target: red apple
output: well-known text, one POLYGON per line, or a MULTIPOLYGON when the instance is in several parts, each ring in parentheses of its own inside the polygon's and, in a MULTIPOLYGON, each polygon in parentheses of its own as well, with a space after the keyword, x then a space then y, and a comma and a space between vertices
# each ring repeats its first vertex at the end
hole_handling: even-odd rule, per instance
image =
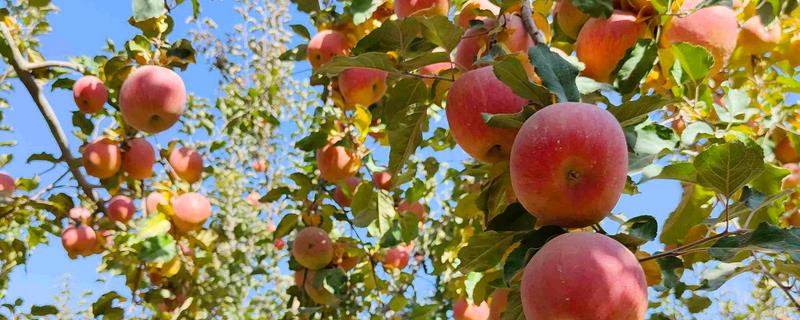
POLYGON ((485 301, 478 305, 474 305, 467 302, 466 298, 462 296, 457 299, 453 304, 453 308, 454 320, 485 320, 489 319, 490 314, 490 310, 489 306, 485 301))
POLYGON ((102 110, 104 105, 108 99, 108 91, 106 87, 100 79, 94 76, 88 75, 89 76, 84 76, 74 83, 73 88, 73 98, 79 109, 82 113, 96 113, 102 110))
POLYGON ((784 189, 790 189, 795 187, 800 184, 800 166, 796 163, 788 163, 783 165, 784 168, 790 170, 790 174, 783 178, 782 185, 784 189))
POLYGON ((361 161, 354 152, 343 146, 336 146, 334 141, 333 141, 316 151, 316 159, 318 168, 320 172, 320 176, 327 181, 335 183, 342 181, 353 176, 358 170, 361 164, 361 161))
POLYGON ((206 197, 197 193, 192 192, 190 193, 186 193, 172 199, 172 204, 174 215, 172 218, 175 225, 178 230, 184 233, 195 230, 200 229, 205 222, 211 215, 211 205, 206 197))
POLYGON ((90 227, 86 225, 80 225, 78 226, 70 226, 63 230, 61 237, 63 247, 67 252, 70 257, 74 259, 77 256, 87 256, 93 254, 97 244, 95 231, 90 227))
POLYGON ((127 173, 129 177, 135 180, 143 180, 152 176, 153 170, 153 166, 156 160, 154 150, 151 144, 144 138, 135 138, 127 141, 127 150, 122 153, 122 169, 127 173))
POLYGON ((16 191, 15 180, 11 176, 5 173, 0 173, 0 197, 10 197, 16 191))
POLYGON ((565 34, 571 38, 576 39, 582 27, 590 17, 590 16, 574 6, 571 0, 562 0, 558 1, 554 10, 555 16, 559 27, 565 34))
POLYGON ((398 245, 394 247, 387 249, 383 258, 383 266, 386 271, 397 269, 401 269, 405 268, 408 264, 410 257, 411 246, 398 245))
POLYGON ((253 162, 252 166, 255 172, 264 172, 266 169, 266 165, 267 167, 266 161, 262 159, 258 159, 253 162))
POLYGON ((82 162, 88 175, 103 179, 113 176, 118 172, 121 167, 121 152, 117 142, 107 138, 100 138, 84 146, 82 154, 82 162))
POLYGON ((322 229, 315 227, 306 227, 298 232, 291 249, 292 255, 300 265, 311 270, 318 270, 323 268, 329 264, 333 258, 334 251, 332 242, 327 233, 322 229))
POLYGON ((373 172, 372 177, 373 182, 377 188, 385 190, 392 190, 392 174, 387 171, 381 171, 379 172, 373 172))
POLYGON ((160 66, 148 65, 137 68, 125 81, 120 90, 119 99, 120 109, 125 123, 138 130, 153 134, 167 130, 175 124, 183 112, 186 99, 185 86, 180 76, 172 70, 160 66))
POLYGON ((342 182, 341 182, 336 186, 333 197, 334 201, 342 207, 349 207, 356 188, 360 183, 361 179, 357 177, 351 177, 342 182))
POLYGON ((409 213, 415 215, 419 221, 424 222, 427 212, 426 208, 420 203, 416 201, 410 203, 404 200, 398 204, 397 208, 397 212, 401 214, 405 214, 409 213))
POLYGON ((281 238, 276 238, 273 242, 274 247, 278 250, 282 250, 285 246, 285 241, 281 238))
POLYGON ((200 180, 203 168, 203 161, 201 156, 196 150, 184 147, 173 149, 169 156, 169 163, 176 175, 182 179, 190 183, 193 183, 200 180))
POLYGON ((168 205, 166 198, 161 192, 156 191, 152 192, 146 197, 145 202, 146 214, 152 214, 157 212, 158 206, 159 204, 164 205, 168 205))
POLYGON ((316 274, 314 270, 303 269, 295 271, 294 277, 295 285, 305 291, 309 298, 316 303, 324 305, 333 305, 339 303, 339 299, 332 293, 322 286, 314 286, 314 278, 316 274))
POLYGON ((791 141, 788 137, 784 136, 784 137, 780 139, 775 148, 774 152, 776 159, 782 163, 793 163, 800 162, 800 156, 795 149, 791 141))
POLYGON ((490 301, 489 306, 490 311, 489 320, 500 320, 503 312, 505 311, 508 301, 509 289, 505 288, 498 288, 492 293, 490 301))
POLYGON ((92 217, 92 213, 89 209, 82 207, 72 207, 68 212, 68 214, 69 218, 76 222, 80 222, 86 224, 92 217))
POLYGON ((136 208, 131 198, 123 195, 119 195, 111 198, 107 205, 107 212, 108 216, 111 220, 118 221, 125 223, 129 221, 132 218, 136 211, 136 208))
POLYGON ((735 12, 729 7, 718 5, 706 7, 695 11, 694 9, 702 0, 685 0, 681 7, 681 12, 692 12, 685 16, 674 16, 663 28, 662 45, 668 46, 673 43, 686 42, 703 47, 709 51, 715 60, 709 75, 714 75, 727 65, 728 60, 736 46, 738 34, 738 24, 735 12))
POLYGON ((394 10, 398 18, 404 18, 410 16, 447 16, 449 8, 449 0, 396 0, 394 3, 394 10))
POLYGON ((357 106, 367 107, 380 100, 384 95, 387 89, 386 81, 388 73, 382 70, 366 68, 350 68, 343 71, 338 78, 339 91, 348 109, 357 106))
POLYGON ((490 39, 489 38, 488 33, 491 26, 477 26, 469 29, 465 32, 456 47, 453 61, 457 67, 463 70, 470 70, 476 67, 474 63, 480 57, 487 53, 490 39))
POLYGON ((585 69, 581 72, 584 76, 589 77, 601 82, 610 82, 610 76, 620 61, 624 58, 626 51, 634 46, 639 38, 645 32, 646 26, 643 22, 638 22, 635 14, 617 10, 608 19, 592 18, 585 23, 578 34, 575 47, 577 57, 585 64, 585 69))
POLYGON ((738 36, 738 47, 742 49, 745 53, 753 55, 762 55, 773 50, 777 46, 781 39, 782 35, 782 31, 780 19, 776 19, 768 26, 764 26, 759 15, 755 15, 749 19, 743 24, 738 36))
POLYGON ((344 34, 338 31, 332 30, 321 30, 310 40, 307 46, 307 56, 311 65, 315 69, 328 62, 336 56, 344 56, 348 54, 350 50, 349 46, 349 42, 344 34))

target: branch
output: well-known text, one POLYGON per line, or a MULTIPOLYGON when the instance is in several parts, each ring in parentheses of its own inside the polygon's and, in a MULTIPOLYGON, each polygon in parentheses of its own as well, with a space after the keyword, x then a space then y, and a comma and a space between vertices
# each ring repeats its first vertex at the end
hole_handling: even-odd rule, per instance
POLYGON ((524 26, 531 38, 534 42, 534 44, 545 43, 544 37, 542 33, 536 26, 533 20, 532 15, 531 1, 527 0, 523 0, 522 3, 521 17, 524 26))
POLYGON ((85 70, 82 66, 70 62, 62 61, 42 61, 44 62, 28 63, 26 62, 23 66, 24 69, 32 71, 39 69, 55 67, 64 68, 73 70, 79 73, 83 73, 85 70))
POLYGON ((70 151, 67 137, 62 128, 52 108, 44 94, 42 88, 36 81, 31 72, 32 69, 26 68, 28 64, 20 52, 12 35, 8 28, 4 23, 0 23, 0 30, 11 52, 11 57, 7 57, 11 65, 14 69, 18 77, 28 91, 46 122, 62 153, 61 159, 66 161, 69 170, 83 191, 92 201, 96 203, 99 210, 105 212, 104 202, 95 196, 91 186, 79 169, 75 164, 75 160, 70 151))
POLYGON ((788 300, 790 300, 798 311, 800 311, 800 302, 798 302, 796 298, 794 298, 790 290, 789 291, 790 287, 785 286, 774 274, 772 274, 761 260, 762 259, 757 259, 762 269, 762 273, 774 282, 787 296, 788 300))
POLYGON ((639 259, 639 262, 642 262, 669 256, 678 256, 686 253, 682 251, 684 251, 708 242, 730 235, 741 234, 748 231, 743 229, 742 230, 730 231, 725 231, 719 234, 707 237, 681 246, 674 249, 663 252, 650 256, 639 259))
POLYGON ((413 77, 424 79, 432 79, 436 80, 452 82, 456 80, 451 77, 452 78, 450 78, 434 75, 419 74, 408 72, 392 72, 400 76, 413 77))

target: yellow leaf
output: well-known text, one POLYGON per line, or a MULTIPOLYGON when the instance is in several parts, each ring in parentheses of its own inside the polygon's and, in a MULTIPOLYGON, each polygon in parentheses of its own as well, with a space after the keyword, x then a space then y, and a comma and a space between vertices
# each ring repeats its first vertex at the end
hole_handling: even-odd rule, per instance
POLYGON ((352 119, 354 124, 358 130, 359 136, 359 143, 363 144, 370 129, 371 119, 372 119, 371 114, 365 107, 359 105, 355 107, 355 112, 352 119))
MULTIPOLYGON (((662 279, 661 271, 659 266, 655 259, 639 262, 644 271, 646 278, 646 282, 648 286, 656 285, 661 283, 662 279)), ((639 259, 651 256, 647 252, 641 251, 637 251, 635 255, 639 259)))

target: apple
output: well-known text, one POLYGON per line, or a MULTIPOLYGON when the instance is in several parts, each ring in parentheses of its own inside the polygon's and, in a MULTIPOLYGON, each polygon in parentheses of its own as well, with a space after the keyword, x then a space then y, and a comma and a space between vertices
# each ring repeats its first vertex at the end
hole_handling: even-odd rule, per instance
POLYGON ((525 28, 523 21, 519 14, 513 13, 515 14, 504 14, 504 23, 505 23, 503 31, 498 36, 498 41, 504 45, 511 53, 519 52, 523 52, 527 55, 527 51, 529 47, 536 46, 525 28))
POLYGON ((396 0, 394 3, 395 14, 401 19, 409 16, 447 16, 449 8, 449 0, 396 0))
POLYGON ((103 82, 98 78, 92 75, 88 75, 82 77, 73 84, 73 98, 80 112, 91 114, 99 112, 103 109, 104 104, 107 102, 109 93, 103 82))
POLYGON ((138 130, 153 134, 167 130, 175 124, 183 112, 186 99, 185 86, 180 76, 172 70, 160 66, 148 65, 138 68, 130 74, 121 87, 119 95, 119 103, 122 116, 125 123, 138 130))
POLYGON ((173 222, 178 230, 185 233, 195 230, 200 229, 205 222, 211 215, 211 205, 206 197, 197 193, 192 192, 183 194, 172 199, 171 203, 174 212, 174 216, 172 216, 173 222))
POLYGON ((453 60, 456 66, 462 70, 470 70, 476 67, 474 63, 479 57, 487 53, 489 44, 489 38, 488 33, 491 26, 477 26, 469 29, 465 32, 455 49, 455 54, 453 60))
POLYGON ((274 247, 278 250, 282 250, 285 246, 285 241, 281 238, 275 238, 273 242, 274 247))
POLYGON ((201 156, 196 150, 184 147, 173 149, 168 158, 169 163, 176 175, 180 178, 190 183, 193 183, 200 180, 203 168, 203 161, 201 156))
POLYGON ((414 214, 417 218, 421 222, 425 221, 425 219, 427 212, 426 208, 420 203, 416 201, 414 202, 409 202, 403 199, 397 206, 397 212, 402 215, 407 213, 414 214))
POLYGON ((322 30, 312 37, 307 46, 307 56, 313 69, 317 69, 322 65, 328 62, 336 56, 346 56, 350 52, 349 42, 344 34, 338 31, 332 30, 322 30))
POLYGON ((360 183, 361 179, 357 177, 350 177, 341 182, 336 186, 333 197, 334 201, 342 207, 349 207, 356 188, 360 183))
POLYGON ((387 272, 391 270, 397 269, 399 270, 405 268, 408 264, 410 257, 411 246, 398 245, 394 247, 387 249, 384 256, 382 261, 384 268, 387 272))
POLYGON ((505 311, 508 301, 509 289, 505 288, 498 288, 494 290, 491 296, 489 307, 490 311, 489 320, 500 320, 503 312, 505 311))
POLYGON ((265 171, 267 166, 266 161, 262 159, 258 159, 258 160, 253 161, 252 166, 254 171, 257 172, 263 172, 265 171))
POLYGON ((107 205, 107 211, 108 217, 112 220, 121 222, 126 223, 132 218, 136 211, 136 208, 134 204, 132 199, 126 196, 122 195, 118 195, 111 198, 107 205))
POLYGON ((372 173, 372 178, 373 182, 377 188, 385 190, 392 190, 392 174, 387 171, 380 171, 372 173))
POLYGON ((644 272, 636 257, 623 245, 607 236, 590 232, 577 232, 559 235, 545 244, 533 257, 524 269, 521 285, 521 298, 524 314, 527 319, 594 319, 643 320, 648 306, 647 286, 644 272))
POLYGON ((561 30, 568 36, 573 39, 576 39, 582 27, 590 17, 590 16, 574 6, 571 0, 559 0, 556 5, 554 11, 556 20, 561 30))
POLYGON ((782 31, 780 19, 776 19, 768 26, 764 26, 759 15, 754 15, 743 24, 738 35, 737 45, 744 52, 751 55, 762 55, 771 51, 777 46, 781 39, 782 35, 782 31))
POLYGON ((348 109, 358 106, 367 107, 379 101, 384 95, 387 89, 386 81, 388 73, 382 70, 366 68, 350 68, 345 70, 339 75, 338 80, 339 91, 344 101, 345 105, 348 109))
POLYGON ((500 11, 499 7, 488 0, 468 0, 462 7, 457 19, 459 24, 463 29, 467 29, 471 27, 471 20, 482 20, 485 24, 487 20, 493 20, 493 17, 498 15, 500 11), (479 14, 483 10, 491 12, 494 16, 489 17, 479 14))
POLYGON ((334 252, 333 244, 327 233, 323 229, 316 227, 305 227, 297 233, 296 237, 291 249, 292 255, 300 265, 311 270, 318 270, 324 268, 332 261, 334 252))
POLYGON ((342 181, 355 175, 361 164, 361 159, 352 151, 343 146, 339 146, 335 145, 336 141, 333 141, 316 151, 316 159, 318 168, 320 172, 320 176, 324 179, 330 182, 335 183, 342 181))
POLYGON ((585 76, 601 82, 611 82, 610 77, 617 65, 624 57, 627 50, 633 47, 646 30, 646 24, 638 21, 636 15, 616 9, 608 19, 596 18, 590 18, 580 30, 575 43, 576 56, 585 64, 585 69, 581 72, 585 76))
POLYGON ((538 111, 523 124, 511 150, 510 169, 511 182, 514 192, 522 205, 538 218, 538 222, 570 228, 581 228, 597 223, 608 215, 621 195, 627 180, 628 156, 626 140, 620 125, 611 113, 591 104, 567 102, 550 105, 538 111))
POLYGON ((145 138, 135 138, 127 141, 127 150, 122 151, 122 169, 127 173, 129 177, 135 180, 143 180, 152 176, 153 170, 153 166, 156 160, 155 156, 155 152, 151 144, 145 138))
POLYGON ((10 197, 16 191, 15 180, 11 176, 6 173, 0 172, 0 197, 10 197))
POLYGON ((72 260, 77 256, 86 256, 94 254, 97 243, 97 239, 95 231, 90 227, 86 225, 80 225, 76 226, 70 226, 63 230, 61 235, 62 245, 72 260))
POLYGON ((82 162, 88 175, 103 179, 113 176, 120 170, 122 162, 121 150, 116 141, 104 137, 87 144, 82 151, 82 162))
POLYGON ((786 136, 783 136, 776 145, 774 151, 775 156, 778 161, 782 163, 795 163, 800 162, 800 157, 794 147, 790 139, 786 136))
POLYGON ((261 196, 256 192, 252 192, 247 195, 246 200, 249 204, 253 206, 257 206, 260 204, 260 200, 261 196))
POLYGON ((333 261, 335 265, 345 271, 353 269, 361 260, 361 256, 353 255, 348 252, 348 248, 357 248, 356 244, 351 242, 342 241, 338 241, 334 243, 334 257, 333 261))
POLYGON ((457 299, 453 304, 453 312, 454 320, 485 320, 489 319, 490 314, 490 310, 489 306, 485 301, 478 305, 474 305, 467 302, 466 298, 462 296, 457 299))
POLYGON ((339 299, 332 293, 322 286, 314 286, 314 278, 316 274, 314 270, 301 269, 295 271, 294 277, 295 285, 305 291, 309 298, 316 303, 324 305, 334 305, 339 303, 339 299))
POLYGON ((72 207, 68 212, 68 217, 76 222, 80 222, 85 224, 91 220, 92 216, 92 212, 88 208, 80 207, 72 207))
POLYGON ((782 185, 783 189, 791 189, 795 187, 800 184, 800 166, 796 163, 788 163, 783 165, 783 168, 790 170, 790 174, 783 178, 782 185))
POLYGON ((145 204, 146 214, 152 214, 158 212, 158 205, 160 204, 165 206, 169 204, 168 203, 166 198, 161 192, 156 191, 149 193, 145 200, 145 204))
POLYGON ((718 5, 706 7, 695 11, 694 9, 702 0, 685 0, 681 7, 681 11, 690 13, 685 16, 675 16, 664 26, 661 45, 668 47, 673 43, 684 42, 703 47, 711 53, 715 61, 709 75, 714 75, 727 65, 728 60, 736 46, 738 35, 738 24, 735 12, 729 7, 718 5))
POLYGON ((488 66, 467 72, 454 82, 448 93, 446 112, 448 122, 452 135, 455 140, 467 154, 481 161, 491 163, 508 159, 511 147, 518 130, 506 128, 494 128, 487 125, 482 117, 482 113, 496 114, 520 112, 527 104, 527 100, 514 94, 511 89, 495 77, 492 66, 488 66))
POLYGON ((784 220, 789 226, 796 227, 800 227, 800 211, 796 210, 793 210, 789 215, 784 218, 784 220))

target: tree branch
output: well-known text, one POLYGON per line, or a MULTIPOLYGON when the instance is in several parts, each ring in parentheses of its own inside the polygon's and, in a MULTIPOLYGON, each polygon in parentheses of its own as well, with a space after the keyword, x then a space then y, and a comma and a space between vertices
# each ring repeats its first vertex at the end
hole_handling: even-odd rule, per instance
MULTIPOLYGON (((99 210, 105 212, 104 202, 94 194, 91 186, 75 163, 75 159, 72 155, 69 146, 67 137, 62 128, 52 108, 44 94, 42 88, 36 81, 27 62, 20 52, 12 35, 8 28, 4 23, 0 23, 0 30, 11 52, 11 57, 7 57, 8 62, 14 69, 19 79, 23 83, 45 120, 62 153, 61 159, 65 161, 71 173, 83 191, 91 200, 97 204, 99 210)), ((43 64, 43 66, 49 66, 52 64, 43 64)))
POLYGON ((682 251, 684 251, 708 242, 730 235, 741 234, 748 231, 743 229, 742 230, 730 231, 725 231, 716 235, 710 236, 681 246, 674 249, 663 252, 650 256, 639 259, 639 262, 642 262, 669 256, 678 256, 686 253, 682 251))
POLYGON ((30 71, 39 69, 55 67, 70 69, 82 74, 86 70, 82 66, 70 62, 62 61, 42 61, 44 62, 30 63, 24 63, 23 68, 30 71))
POLYGON ((795 298, 793 296, 790 290, 789 291, 790 287, 785 286, 775 275, 770 272, 764 263, 760 259, 756 259, 759 263, 762 269, 762 273, 774 282, 786 295, 788 300, 790 300, 796 309, 800 312, 800 302, 795 298))
POLYGON ((532 15, 531 1, 527 0, 523 0, 522 3, 521 17, 524 26, 531 38, 534 42, 534 44, 545 43, 544 35, 542 33, 536 26, 533 20, 532 15))

